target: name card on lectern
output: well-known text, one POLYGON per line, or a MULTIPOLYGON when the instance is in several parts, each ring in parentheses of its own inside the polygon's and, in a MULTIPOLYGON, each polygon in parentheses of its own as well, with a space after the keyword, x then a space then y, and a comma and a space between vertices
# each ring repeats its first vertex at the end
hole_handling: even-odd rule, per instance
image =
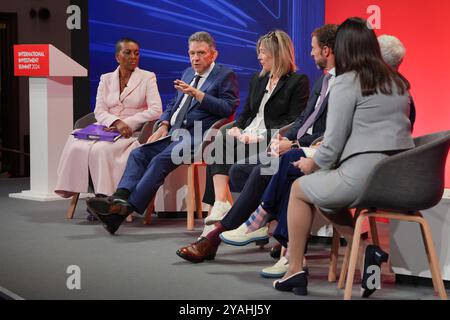
POLYGON ((17 76, 40 77, 47 77, 52 76, 56 77, 61 76, 79 76, 83 77, 87 76, 87 70, 51 44, 23 44, 19 45, 14 45, 14 75, 17 76))
POLYGON ((14 76, 49 76, 49 45, 35 44, 37 45, 14 45, 14 76))

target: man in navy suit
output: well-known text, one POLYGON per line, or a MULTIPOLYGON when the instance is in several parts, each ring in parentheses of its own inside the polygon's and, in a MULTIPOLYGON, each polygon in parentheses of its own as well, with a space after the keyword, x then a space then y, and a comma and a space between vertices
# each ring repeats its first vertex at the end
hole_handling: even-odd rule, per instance
POLYGON ((87 200, 87 205, 91 212, 101 221, 108 232, 114 234, 126 217, 133 211, 143 214, 167 175, 179 165, 179 161, 173 161, 172 154, 175 147, 182 152, 189 149, 191 157, 196 146, 201 144, 203 133, 208 129, 218 120, 232 116, 239 103, 238 85, 235 73, 223 65, 215 63, 217 52, 214 39, 208 32, 196 32, 189 39, 189 54, 191 67, 185 70, 180 80, 175 80, 174 85, 177 90, 175 97, 168 105, 160 120, 159 127, 155 133, 148 139, 148 143, 132 151, 129 157, 125 171, 116 191, 112 196, 105 198, 96 197, 87 200), (202 135, 194 135, 194 123, 196 128, 201 124, 202 135), (182 139, 173 139, 181 135, 182 139), (180 130, 185 133, 180 135, 180 130))

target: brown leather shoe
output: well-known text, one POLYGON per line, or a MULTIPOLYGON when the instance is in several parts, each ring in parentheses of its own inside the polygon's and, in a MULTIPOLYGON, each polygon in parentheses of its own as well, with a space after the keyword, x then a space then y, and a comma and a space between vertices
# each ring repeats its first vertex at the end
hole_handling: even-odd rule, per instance
POLYGON ((213 245, 208 238, 202 237, 200 240, 178 250, 176 251, 177 255, 184 259, 193 263, 198 263, 202 262, 206 260, 214 260, 218 247, 213 245))

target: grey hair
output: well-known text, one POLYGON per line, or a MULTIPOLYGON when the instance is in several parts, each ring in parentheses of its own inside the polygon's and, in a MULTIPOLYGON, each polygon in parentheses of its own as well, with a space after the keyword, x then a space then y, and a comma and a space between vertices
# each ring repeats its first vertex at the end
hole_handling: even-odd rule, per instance
POLYGON ((378 41, 380 46, 382 56, 384 61, 390 66, 394 69, 397 70, 400 65, 401 64, 406 53, 406 49, 402 43, 399 39, 393 36, 389 35, 382 35, 378 37, 378 41))
POLYGON ((202 31, 200 31, 195 33, 190 36, 188 42, 190 43, 195 41, 198 42, 203 42, 207 43, 210 49, 215 50, 216 50, 216 43, 213 37, 208 32, 202 31))

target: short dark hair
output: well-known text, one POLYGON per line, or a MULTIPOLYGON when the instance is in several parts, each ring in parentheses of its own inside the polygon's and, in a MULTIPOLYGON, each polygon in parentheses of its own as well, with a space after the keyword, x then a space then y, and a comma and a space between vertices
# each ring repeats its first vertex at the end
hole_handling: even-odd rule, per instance
POLYGON ((139 43, 137 41, 130 38, 125 37, 118 40, 115 45, 115 53, 116 55, 119 54, 119 53, 122 48, 122 44, 126 43, 130 43, 131 42, 136 44, 140 47, 139 43))
POLYGON ((337 29, 338 29, 338 25, 334 24, 327 24, 315 29, 312 33, 311 36, 315 36, 321 49, 325 46, 329 47, 334 53, 334 48, 335 44, 337 29))
POLYGON ((339 27, 337 32, 335 48, 336 70, 336 74, 340 75, 344 73, 354 71, 359 79, 363 96, 368 96, 380 92, 387 95, 393 95, 393 85, 395 84, 399 94, 404 94, 410 87, 409 82, 399 73, 388 66, 382 58, 379 43, 373 29, 369 27, 367 21, 361 18, 355 17, 346 20, 339 27))

